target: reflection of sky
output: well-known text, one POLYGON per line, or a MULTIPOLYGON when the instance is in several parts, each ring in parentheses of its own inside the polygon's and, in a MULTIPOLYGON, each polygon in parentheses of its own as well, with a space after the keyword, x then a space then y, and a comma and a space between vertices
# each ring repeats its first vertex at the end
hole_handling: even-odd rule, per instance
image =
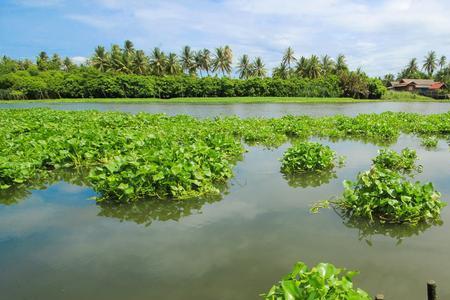
POLYGON ((219 116, 236 115, 242 117, 280 117, 286 115, 300 115, 321 116, 341 114, 346 115, 355 116, 362 113, 380 113, 386 111, 419 113, 424 114, 443 113, 450 110, 450 103, 428 103, 424 102, 410 103, 395 102, 389 103, 387 102, 371 103, 295 103, 278 103, 242 104, 198 104, 169 103, 165 104, 157 103, 68 103, 24 103, 0 104, 0 109, 7 108, 49 107, 54 109, 63 110, 88 110, 92 109, 102 111, 120 111, 132 113, 142 112, 157 113, 164 113, 170 115, 185 114, 203 118, 208 117, 212 118, 219 116))
MULTIPOLYGON (((422 299, 424 283, 430 278, 443 283, 450 277, 448 255, 450 250, 449 229, 449 208, 443 210, 443 226, 431 228, 417 236, 405 238, 399 246, 393 238, 377 235, 370 237, 371 247, 363 240, 359 242, 357 229, 348 229, 333 211, 325 210, 317 215, 309 215, 309 206, 316 201, 339 195, 342 191, 342 179, 354 179, 359 171, 367 168, 379 147, 352 141, 333 143, 323 140, 341 155, 347 156, 346 165, 337 171, 338 178, 317 188, 291 188, 279 172, 280 164, 279 160, 288 145, 272 150, 265 150, 259 147, 250 147, 243 160, 237 164, 229 192, 222 201, 204 205, 200 212, 176 221, 155 221, 148 227, 111 218, 97 216, 101 208, 88 198, 95 194, 89 189, 62 183, 55 185, 44 191, 35 191, 30 198, 11 206, 0 206, 0 268, 7 271, 0 274, 0 288, 7 299, 27 298, 44 299, 212 299, 255 299, 288 271, 297 260, 303 260, 310 264, 325 261, 363 272, 357 278, 358 284, 372 293, 381 292, 393 299, 422 299)), ((419 146, 420 139, 403 136, 393 148, 397 150, 410 146, 416 149, 425 171, 416 178, 433 182, 445 199, 449 199, 450 189, 448 185, 450 153, 443 143, 436 151, 427 151, 419 146)), ((443 284, 439 286, 442 299, 450 296, 450 289, 443 284)))

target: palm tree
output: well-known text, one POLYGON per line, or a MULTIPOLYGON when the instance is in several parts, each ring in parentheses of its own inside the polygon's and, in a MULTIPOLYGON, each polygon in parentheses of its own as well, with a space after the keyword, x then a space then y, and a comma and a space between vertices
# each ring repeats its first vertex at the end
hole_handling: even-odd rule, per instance
POLYGON ((65 57, 62 63, 62 69, 67 72, 72 70, 76 67, 75 66, 69 57, 65 57))
POLYGON ((135 53, 133 60, 133 64, 132 69, 133 69, 133 73, 141 75, 143 75, 147 73, 149 64, 148 58, 145 54, 143 50, 137 50, 135 53))
POLYGON ((334 67, 334 62, 330 56, 326 55, 323 55, 321 59, 321 67, 324 74, 325 75, 330 74, 332 71, 334 67))
POLYGON ((99 46, 94 50, 94 54, 91 59, 90 62, 93 67, 103 72, 107 71, 111 66, 110 63, 110 56, 103 46, 99 46))
POLYGON ((231 68, 233 58, 232 49, 227 45, 225 45, 224 49, 225 55, 228 61, 228 63, 230 66, 231 68))
POLYGON ((152 71, 152 73, 156 75, 161 76, 165 75, 166 67, 166 57, 164 53, 157 47, 155 47, 152 52, 150 58, 150 64, 152 71))
POLYGON ((191 75, 195 75, 196 69, 196 67, 194 53, 189 46, 185 46, 182 50, 180 61, 181 61, 181 65, 183 69, 186 73, 191 75))
POLYGON ((38 56, 36 60, 37 65, 39 70, 44 71, 48 69, 49 58, 46 52, 45 51, 41 51, 38 56))
POLYGON ((406 73, 408 74, 412 74, 418 72, 419 68, 418 67, 417 59, 416 58, 412 58, 409 62, 406 68, 406 73))
POLYGON ((62 68, 62 61, 61 57, 57 54, 55 54, 57 53, 53 54, 51 59, 48 64, 48 68, 51 70, 61 70, 62 68))
POLYGON ((204 49, 200 51, 199 50, 200 56, 199 60, 199 64, 198 66, 200 70, 202 70, 206 71, 206 72, 209 77, 209 72, 211 68, 211 55, 209 50, 208 49, 204 49))
POLYGON ((127 66, 124 64, 123 59, 124 59, 123 52, 119 45, 115 44, 111 45, 110 64, 111 68, 117 71, 121 72, 128 73, 127 66))
POLYGON ((166 63, 166 71, 168 75, 177 75, 181 73, 182 72, 181 68, 182 69, 176 54, 174 53, 169 53, 166 63))
POLYGON ((265 65, 262 60, 261 57, 257 57, 254 61, 252 65, 252 76, 258 77, 262 78, 266 76, 266 72, 265 65))
POLYGON ((423 70, 425 70, 428 74, 430 77, 433 73, 437 66, 437 60, 435 51, 430 51, 425 58, 423 66, 423 70))
POLYGON ((126 40, 124 43, 124 52, 127 53, 134 53, 135 50, 134 47, 133 43, 129 40, 126 40))
POLYGON ((252 72, 252 65, 247 54, 244 54, 239 60, 237 68, 240 80, 241 79, 247 79, 251 76, 252 72))
POLYGON ((447 59, 445 55, 442 55, 439 61, 439 66, 441 71, 444 67, 445 67, 447 59))
POLYGON ((321 74, 321 66, 319 61, 319 57, 316 55, 311 55, 307 65, 307 71, 308 77, 313 78, 318 78, 321 74))
POLYGON ((309 62, 308 59, 303 56, 301 56, 299 60, 297 62, 295 72, 298 76, 302 77, 306 77, 307 75, 307 70, 309 62))
POLYGON ((296 59, 294 55, 294 50, 289 46, 285 51, 282 60, 282 64, 283 64, 289 68, 287 69, 291 69, 291 64, 296 61, 296 59))
POLYGON ((345 56, 343 54, 339 54, 336 60, 335 70, 337 74, 338 73, 345 71, 348 71, 348 67, 347 65, 345 56))
POLYGON ((290 70, 285 63, 281 63, 280 66, 274 68, 272 76, 275 78, 286 79, 288 78, 290 74, 290 70))
POLYGON ((229 51, 227 52, 226 48, 222 47, 220 47, 215 49, 215 54, 212 65, 214 73, 215 72, 222 72, 222 75, 225 76, 225 73, 230 74, 231 72, 231 62, 230 58, 232 58, 229 51))

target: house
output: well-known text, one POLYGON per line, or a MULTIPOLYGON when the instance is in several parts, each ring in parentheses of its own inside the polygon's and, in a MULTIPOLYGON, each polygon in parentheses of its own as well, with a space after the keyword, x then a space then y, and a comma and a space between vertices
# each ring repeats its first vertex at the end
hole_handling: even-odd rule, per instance
POLYGON ((445 83, 439 82, 435 82, 434 80, 424 79, 403 79, 399 81, 394 81, 390 83, 389 89, 396 91, 405 91, 417 93, 428 96, 435 96, 439 94, 439 91, 445 89, 446 87, 445 83))

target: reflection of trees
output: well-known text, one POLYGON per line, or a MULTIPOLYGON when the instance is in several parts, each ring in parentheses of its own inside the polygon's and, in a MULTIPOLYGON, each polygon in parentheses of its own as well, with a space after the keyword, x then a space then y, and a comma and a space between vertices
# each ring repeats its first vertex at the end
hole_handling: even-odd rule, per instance
POLYGON ((304 188, 311 187, 317 187, 328 183, 337 177, 336 173, 333 169, 328 171, 314 171, 304 172, 292 174, 283 174, 283 176, 291 187, 300 187, 304 188))
POLYGON ((353 217, 341 212, 338 208, 334 208, 335 212, 343 219, 343 223, 346 227, 358 230, 358 240, 365 240, 368 245, 372 246, 372 237, 376 235, 383 235, 397 240, 397 246, 406 238, 417 236, 433 226, 439 226, 443 225, 443 221, 439 219, 432 222, 423 222, 416 224, 398 224, 382 223, 378 221, 369 222, 369 220, 360 218, 353 217))
POLYGON ((197 198, 181 200, 167 199, 148 199, 130 203, 124 203, 110 202, 106 201, 97 203, 100 208, 99 216, 109 217, 118 219, 121 221, 130 221, 148 226, 154 221, 169 221, 167 220, 177 221, 184 217, 200 213, 202 208, 205 204, 220 201, 223 197, 220 195, 211 195, 197 198))
POLYGON ((82 169, 61 169, 46 173, 44 177, 37 177, 33 180, 26 184, 22 184, 13 186, 5 190, 0 190, 0 204, 7 205, 11 205, 16 204, 30 196, 32 190, 45 190, 51 185, 58 182, 63 181, 74 185, 81 186, 89 186, 87 178, 88 170, 82 169))

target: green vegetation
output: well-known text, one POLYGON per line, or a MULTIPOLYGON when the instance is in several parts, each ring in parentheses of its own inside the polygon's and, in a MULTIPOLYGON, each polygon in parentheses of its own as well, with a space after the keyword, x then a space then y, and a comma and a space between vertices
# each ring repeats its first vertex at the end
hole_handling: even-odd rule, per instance
MULTIPOLYGON (((417 158, 415 151, 404 149, 400 155, 391 150, 383 149, 373 161, 372 167, 367 171, 358 174, 356 182, 344 181, 344 191, 343 196, 339 201, 331 202, 342 210, 347 217, 367 219, 371 222, 390 223, 408 223, 412 224, 434 222, 440 218, 440 211, 446 204, 440 200, 440 193, 436 191, 431 183, 422 184, 418 182, 413 183, 406 180, 402 173, 407 173, 413 170, 420 170, 421 166, 416 166, 415 162, 417 158)), ((330 202, 324 201, 313 206, 312 211, 314 212, 323 207, 327 207, 330 202)))
POLYGON ((176 116, 154 115, 142 113, 136 115, 114 112, 74 111, 56 111, 48 109, 0 109, 0 187, 4 190, 14 189, 49 180, 55 170, 74 169, 87 169, 90 174, 88 182, 99 195, 99 200, 117 200, 123 202, 132 202, 145 198, 183 198, 219 192, 218 188, 232 176, 232 167, 244 151, 242 142, 276 147, 290 139, 307 139, 313 137, 336 139, 358 139, 382 144, 394 142, 401 133, 421 135, 448 135, 450 131, 450 113, 427 115, 400 113, 365 114, 354 117, 338 116, 315 118, 304 116, 288 116, 278 119, 243 119, 232 117, 199 120, 188 116, 176 116))
POLYGON ((282 160, 281 171, 284 173, 289 174, 308 171, 329 170, 335 167, 336 154, 330 147, 319 144, 321 143, 309 142, 300 142, 290 147, 284 154, 282 160))
POLYGON ((35 62, 28 60, 15 60, 4 56, 0 61, 0 99, 14 100, 33 99, 87 98, 152 98, 201 97, 330 97, 351 97, 357 99, 379 99, 387 91, 380 79, 370 78, 360 70, 350 71, 343 55, 337 57, 336 62, 326 55, 320 59, 315 54, 308 58, 302 56, 297 60, 291 47, 287 49, 280 66, 274 69, 272 77, 268 78, 264 61, 259 56, 252 60, 248 55, 243 55, 238 61, 236 72, 240 79, 232 79, 233 67, 233 52, 229 46, 219 47, 212 51, 205 49, 194 51, 188 46, 183 47, 180 55, 173 53, 166 54, 158 48, 154 48, 148 57, 143 50, 135 49, 132 41, 126 41, 123 47, 114 44, 109 51, 99 45, 92 56, 84 65, 76 66, 67 58, 63 60, 55 53, 50 59, 47 53, 41 51, 35 62))
POLYGON ((379 150, 379 151, 377 156, 372 160, 374 165, 378 167, 395 171, 406 173, 413 171, 421 171, 422 167, 415 164, 417 160, 417 155, 415 151, 407 148, 404 149, 399 153, 387 148, 379 150))
POLYGON ((438 144, 438 138, 434 136, 430 136, 428 137, 423 137, 421 141, 421 145, 429 149, 436 148, 438 144))
POLYGON ((381 100, 392 101, 432 101, 435 99, 421 95, 414 93, 409 92, 393 91, 388 91, 382 96, 381 100))
POLYGON ((352 271, 347 271, 343 269, 337 268, 333 265, 328 263, 320 263, 316 266, 310 269, 304 262, 298 262, 294 267, 291 273, 287 274, 280 282, 272 287, 267 294, 260 295, 267 300, 291 300, 314 299, 320 300, 337 299, 360 300, 370 300, 371 298, 364 290, 353 288, 352 278, 359 273, 352 271))

